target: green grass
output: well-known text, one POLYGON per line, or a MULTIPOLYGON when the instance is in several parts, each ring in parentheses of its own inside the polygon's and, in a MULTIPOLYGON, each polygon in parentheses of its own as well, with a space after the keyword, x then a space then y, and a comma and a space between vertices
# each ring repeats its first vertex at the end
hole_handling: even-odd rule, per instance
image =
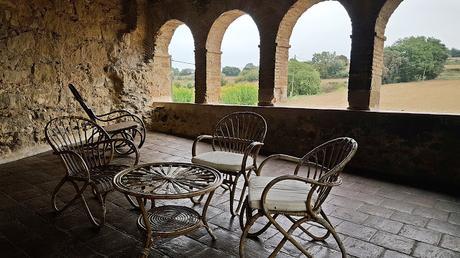
POLYGON ((194 102, 194 89, 192 88, 183 87, 173 86, 172 93, 173 96, 172 97, 173 102, 186 103, 190 103, 194 102))
POLYGON ((256 84, 250 83, 238 83, 236 84, 228 85, 221 87, 221 103, 227 104, 248 105, 256 105, 258 101, 258 88, 256 84))

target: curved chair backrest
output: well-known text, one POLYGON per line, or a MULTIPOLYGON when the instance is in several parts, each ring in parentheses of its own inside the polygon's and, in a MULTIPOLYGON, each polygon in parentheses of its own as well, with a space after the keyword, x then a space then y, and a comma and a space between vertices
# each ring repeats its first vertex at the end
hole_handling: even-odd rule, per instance
POLYGON ((69 154, 69 151, 74 152, 80 155, 90 169, 96 167, 106 165, 110 162, 113 157, 114 151, 110 137, 104 129, 92 121, 81 117, 69 116, 55 118, 48 122, 45 128, 45 133, 46 139, 55 153, 60 155, 68 169, 72 170, 71 167, 78 167, 79 161, 75 160, 77 156, 69 154))
POLYGON ((68 86, 75 98, 79 103, 85 112, 91 120, 96 121, 97 117, 93 111, 86 103, 83 98, 80 94, 76 88, 73 84, 69 84, 68 86))
POLYGON ((216 126, 214 131, 212 144, 213 150, 217 150, 229 152, 244 153, 246 147, 250 144, 255 141, 263 143, 267 130, 267 124, 264 118, 259 114, 252 112, 234 112, 220 119, 216 126))
POLYGON ((339 176, 346 164, 349 162, 356 152, 358 145, 354 139, 347 137, 342 137, 331 140, 320 145, 302 157, 295 170, 294 174, 297 175, 302 167, 302 172, 306 172, 306 177, 325 184, 316 188, 317 197, 313 206, 313 210, 319 208, 326 198, 334 184, 340 183, 340 178, 339 176))

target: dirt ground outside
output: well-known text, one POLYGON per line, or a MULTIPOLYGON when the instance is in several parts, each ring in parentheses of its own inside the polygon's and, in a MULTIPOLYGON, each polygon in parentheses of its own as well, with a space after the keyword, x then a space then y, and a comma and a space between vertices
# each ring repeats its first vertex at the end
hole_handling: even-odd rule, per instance
MULTIPOLYGON (((406 83, 388 84, 381 86, 380 110, 396 111, 417 112, 442 113, 460 113, 460 80, 429 80, 431 81, 412 82, 406 83)), ((288 99, 286 102, 280 103, 277 106, 293 106, 302 107, 325 108, 338 108, 343 109, 348 107, 347 96, 347 88, 341 88, 335 91, 313 96, 300 96, 288 99)))

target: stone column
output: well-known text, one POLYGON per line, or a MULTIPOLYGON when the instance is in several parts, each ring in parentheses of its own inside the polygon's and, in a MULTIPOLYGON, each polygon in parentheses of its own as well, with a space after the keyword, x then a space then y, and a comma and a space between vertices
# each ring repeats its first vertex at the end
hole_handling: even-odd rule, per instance
MULTIPOLYGON (((259 106, 273 106, 275 101, 274 90, 275 92, 275 65, 276 47, 275 38, 265 39, 261 36, 260 55, 259 80, 259 106)), ((263 35, 263 33, 260 34, 263 35)))
POLYGON ((276 49, 275 79, 274 86, 274 92, 275 104, 286 100, 288 95, 288 69, 289 51, 290 45, 285 45, 277 44, 276 49))
POLYGON ((153 81, 153 89, 152 96, 154 101, 172 101, 172 87, 171 64, 171 55, 166 55, 158 54, 154 56, 153 63, 153 67, 152 71, 155 71, 155 78, 153 81))
POLYGON ((374 60, 374 45, 378 43, 375 42, 376 37, 375 36, 374 27, 364 20, 363 23, 353 23, 353 29, 352 42, 350 66, 348 94, 349 109, 354 110, 368 110, 371 108, 378 108, 380 96, 381 74, 382 73, 381 68, 375 67, 373 66, 374 60))
POLYGON ((206 78, 207 76, 206 72, 207 68, 206 63, 207 65, 206 58, 206 52, 204 44, 197 44, 197 41, 195 44, 195 103, 202 104, 207 102, 207 82, 206 78))
POLYGON ((219 102, 221 83, 221 57, 222 53, 220 50, 219 52, 207 50, 206 53, 206 59, 207 71, 206 75, 207 75, 206 79, 207 95, 207 103, 217 103, 219 102))

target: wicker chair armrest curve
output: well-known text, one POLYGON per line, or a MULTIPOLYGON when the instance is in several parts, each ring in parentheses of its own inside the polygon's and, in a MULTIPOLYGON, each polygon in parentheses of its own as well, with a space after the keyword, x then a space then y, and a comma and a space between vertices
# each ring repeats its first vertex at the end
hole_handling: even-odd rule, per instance
POLYGON ((255 141, 253 142, 251 142, 245 149, 243 158, 242 163, 241 171, 245 171, 246 169, 246 163, 248 156, 252 156, 253 158, 253 165, 255 168, 256 171, 257 169, 257 161, 256 163, 257 156, 264 143, 255 141))
POLYGON ((118 141, 119 142, 122 142, 127 145, 130 149, 134 150, 135 158, 133 165, 134 166, 135 166, 139 163, 140 155, 139 151, 135 143, 132 141, 128 139, 124 138, 113 138, 109 140, 109 141, 113 143, 112 147, 116 145, 118 141))
POLYGON ((308 178, 298 176, 294 175, 284 175, 275 178, 271 181, 269 183, 264 189, 262 193, 261 200, 261 208, 264 212, 268 214, 269 212, 265 205, 268 194, 272 187, 277 184, 283 181, 288 181, 290 180, 303 182, 307 185, 310 184, 311 188, 307 196, 306 203, 306 207, 309 214, 314 214, 311 203, 313 195, 317 187, 322 186, 327 186, 331 187, 336 186, 341 184, 341 180, 340 182, 334 181, 336 182, 321 182, 308 178))
POLYGON ((62 151, 54 152, 54 154, 59 155, 61 158, 67 170, 68 176, 75 177, 86 178, 84 179, 90 180, 90 171, 85 161, 81 155, 74 151, 70 150, 64 150, 62 151), (71 156, 71 158, 70 159, 64 158, 67 156, 71 156))
POLYGON ((276 160, 280 160, 292 162, 297 163, 301 161, 301 158, 296 157, 284 154, 273 154, 264 159, 260 165, 256 173, 259 177, 264 167, 269 161, 276 160))
POLYGON ((213 138, 213 136, 209 135, 201 135, 197 137, 194 141, 192 147, 192 157, 196 156, 196 147, 199 142, 203 140, 212 140, 213 138))
POLYGON ((115 110, 108 113, 95 116, 97 120, 103 122, 108 122, 125 117, 129 117, 133 119, 132 120, 140 124, 142 128, 145 128, 145 125, 142 119, 138 116, 127 110, 115 110))

